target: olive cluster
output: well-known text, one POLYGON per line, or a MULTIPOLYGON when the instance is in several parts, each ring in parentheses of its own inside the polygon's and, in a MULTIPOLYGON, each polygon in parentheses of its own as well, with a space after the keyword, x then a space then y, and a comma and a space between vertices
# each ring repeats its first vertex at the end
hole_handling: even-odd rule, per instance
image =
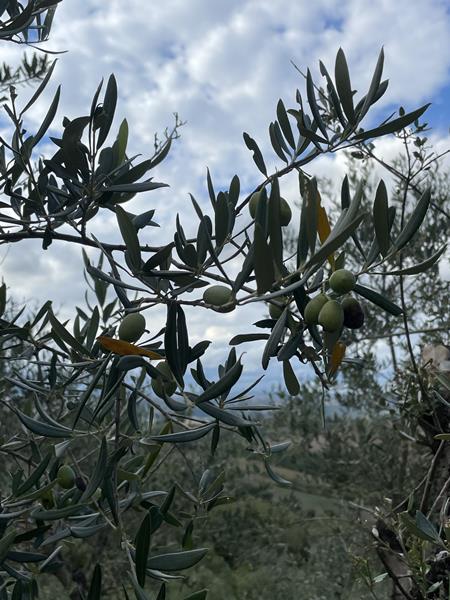
MULTIPOLYGON (((332 333, 341 331, 344 326, 350 329, 358 329, 362 327, 364 322, 364 312, 360 303, 354 297, 346 296, 342 299, 330 298, 326 293, 320 293, 309 301, 305 308, 304 316, 305 322, 309 325, 320 325, 326 333, 332 333)), ((353 273, 345 269, 339 269, 332 274, 329 280, 329 287, 338 297, 347 294, 353 290, 356 283, 356 278, 353 273)))

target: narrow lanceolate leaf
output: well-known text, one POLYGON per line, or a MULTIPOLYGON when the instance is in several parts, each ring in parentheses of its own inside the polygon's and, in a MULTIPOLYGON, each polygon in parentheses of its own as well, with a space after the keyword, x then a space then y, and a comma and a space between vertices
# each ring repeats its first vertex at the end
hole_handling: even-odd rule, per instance
POLYGON ((132 344, 123 340, 119 340, 105 336, 99 336, 97 339, 103 348, 121 356, 145 356, 154 360, 162 359, 163 357, 159 354, 155 352, 132 344))
POLYGON ((13 544, 18 533, 17 529, 12 529, 4 534, 0 541, 0 564, 7 554, 9 549, 13 544))
POLYGON ((274 471, 271 465, 270 464, 268 459, 265 459, 264 462, 265 467, 268 474, 271 478, 274 481, 279 485, 288 487, 292 485, 292 482, 289 481, 282 477, 274 471))
POLYGON ((307 195, 303 198, 300 218, 299 233, 297 241, 297 268, 300 269, 305 262, 307 258, 309 247, 308 240, 308 236, 307 229, 308 231, 307 218, 307 195))
POLYGON ((115 164, 120 165, 125 161, 126 157, 126 149, 128 141, 128 136, 129 132, 128 123, 124 118, 120 126, 116 141, 114 146, 115 148, 116 159, 115 164))
POLYGON ((265 346, 262 358, 262 366, 265 371, 269 363, 270 357, 276 355, 276 351, 280 342, 285 330, 285 326, 288 312, 288 308, 285 308, 280 316, 277 321, 265 346))
POLYGON ((179 305, 177 305, 177 342, 179 359, 182 375, 186 372, 187 365, 189 360, 190 352, 188 333, 185 314, 182 307, 179 305))
POLYGON ((239 334, 235 336, 230 340, 229 345, 237 345, 248 342, 253 341, 266 340, 269 338, 269 334, 260 333, 251 333, 247 334, 239 334))
MULTIPOLYGON (((327 213, 323 206, 319 205, 318 209, 318 213, 317 230, 321 244, 323 245, 331 233, 331 228, 327 213)), ((335 265, 334 254, 330 254, 327 258, 333 270, 335 265)))
POLYGON ((89 479, 87 486, 81 497, 81 502, 87 502, 92 496, 100 485, 103 480, 106 468, 107 460, 107 446, 105 437, 103 437, 101 443, 96 465, 94 471, 92 475, 89 479))
POLYGON ((15 413, 26 428, 34 434, 54 438, 67 438, 72 436, 72 430, 64 426, 57 427, 37 420, 28 416, 17 409, 13 409, 15 413))
POLYGON ((207 388, 196 400, 196 404, 199 404, 203 402, 217 398, 222 394, 229 391, 237 382, 241 376, 243 367, 239 359, 228 371, 226 371, 222 378, 207 388))
POLYGON ((328 368, 328 373, 329 377, 333 377, 337 372, 340 366, 345 355, 346 347, 344 343, 338 341, 333 347, 328 368))
POLYGON ((176 302, 172 302, 167 305, 167 315, 164 339, 164 345, 166 358, 169 365, 170 369, 180 386, 183 386, 183 369, 180 355, 178 347, 178 312, 176 302))
POLYGON ((284 152, 281 144, 276 133, 275 127, 274 123, 270 123, 269 128, 269 135, 272 146, 275 152, 279 158, 283 161, 287 163, 289 162, 284 152))
POLYGON ((36 90, 31 98, 22 110, 21 109, 20 116, 21 116, 32 106, 44 90, 52 74, 55 67, 57 61, 55 59, 51 65, 48 70, 44 78, 36 90))
POLYGON ((168 259, 171 255, 173 247, 172 242, 157 252, 152 256, 148 259, 144 265, 144 270, 148 272, 158 267, 168 259))
POLYGON ((431 192, 428 188, 422 195, 417 205, 406 224, 395 241, 393 246, 398 250, 405 246, 411 239, 419 228, 423 221, 429 206, 431 199, 431 192))
POLYGON ((304 270, 312 266, 321 264, 335 251, 341 247, 356 230, 366 215, 365 212, 357 217, 338 233, 336 234, 332 233, 321 247, 310 259, 305 265, 304 270))
POLYGON ((328 140, 328 133, 325 126, 319 111, 315 95, 314 85, 312 77, 309 68, 307 71, 307 77, 306 81, 307 85, 307 93, 308 101, 310 106, 311 112, 318 127, 322 133, 324 137, 328 140))
POLYGON ((139 242, 136 230, 130 218, 124 209, 120 206, 116 206, 115 209, 117 219, 123 240, 127 248, 131 262, 136 270, 141 268, 141 255, 139 242))
POLYGON ((86 506, 81 504, 62 507, 64 508, 46 510, 37 508, 30 512, 30 517, 37 520, 46 521, 54 521, 65 518, 81 513, 86 510, 86 506))
POLYGON ((272 254, 268 245, 262 228, 260 224, 256 222, 255 226, 254 241, 255 254, 254 257, 254 267, 258 293, 260 295, 271 289, 275 279, 275 275, 272 254))
POLYGON ((384 60, 384 52, 382 48, 374 71, 369 89, 359 112, 357 113, 359 123, 363 118, 369 109, 372 104, 376 101, 376 96, 379 89, 383 70, 384 60))
POLYGON ((142 522, 136 535, 135 550, 136 550, 135 555, 136 575, 138 582, 141 586, 145 586, 145 580, 148 556, 149 554, 151 534, 151 520, 150 513, 147 513, 142 522))
POLYGON ((103 188, 104 191, 109 192, 125 193, 134 194, 147 191, 152 191, 159 188, 164 187, 169 187, 168 184, 161 182, 155 182, 150 179, 142 182, 135 183, 131 183, 113 184, 103 188))
POLYGON ((410 125, 422 115, 430 105, 429 103, 416 110, 402 116, 376 128, 356 134, 355 137, 358 141, 363 141, 369 139, 378 137, 399 131, 410 125))
POLYGON ((329 98, 339 120, 341 124, 345 129, 346 123, 335 87, 331 78, 324 64, 319 60, 319 66, 321 74, 326 78, 327 83, 327 87, 329 95, 329 98))
POLYGON ((350 204, 351 200, 349 182, 347 174, 342 181, 341 192, 341 206, 342 210, 344 210, 348 208, 350 204))
POLYGON ((366 287, 359 284, 356 284, 354 288, 354 292, 370 301, 394 316, 399 316, 403 312, 401 308, 374 290, 366 287))
POLYGON ((133 573, 129 572, 128 574, 130 578, 135 594, 137 600, 151 600, 151 599, 147 594, 144 589, 140 586, 136 578, 133 573))
POLYGON ((236 294, 247 281, 249 277, 250 277, 254 267, 254 245, 250 246, 250 247, 242 265, 241 271, 237 275, 233 285, 233 292, 236 294))
POLYGON ((59 321, 54 314, 50 307, 48 313, 49 320, 53 331, 53 334, 67 344, 74 350, 83 356, 89 355, 89 352, 75 339, 59 321))
POLYGON ((356 119, 355 119, 353 99, 353 95, 351 87, 350 77, 347 63, 345 55, 342 49, 340 48, 337 53, 335 65, 335 77, 337 92, 345 114, 351 124, 355 124, 356 119))
POLYGON ((216 197, 209 169, 207 169, 207 183, 208 191, 211 203, 214 209, 215 207, 216 197))
POLYGON ((317 186, 316 178, 313 177, 308 183, 306 187, 306 233, 311 254, 314 254, 316 244, 318 220, 318 207, 320 203, 320 198, 317 186))
POLYGON ((283 102, 280 98, 277 105, 277 118, 283 134, 285 138, 289 144, 295 151, 296 145, 292 130, 286 110, 283 102))
POLYGON ((447 244, 444 244, 437 252, 430 257, 420 263, 413 266, 387 272, 386 275, 414 275, 422 273, 426 271, 437 262, 442 255, 447 249, 447 244))
POLYGON ((231 203, 234 207, 237 203, 239 199, 240 191, 240 181, 238 176, 234 175, 230 183, 228 194, 228 199, 231 203))
POLYGON ((105 93, 103 105, 104 119, 102 125, 101 125, 97 142, 97 148, 100 148, 106 139, 110 129, 114 116, 117 100, 117 84, 114 75, 110 75, 105 93))
POLYGON ((86 600, 101 600, 102 584, 102 572, 100 564, 96 564, 91 581, 88 595, 86 600))
POLYGON ((176 571, 190 568, 196 564, 205 556, 208 551, 208 548, 199 548, 199 549, 163 554, 151 557, 147 563, 147 568, 154 570, 167 571, 176 571))
POLYGON ((299 382, 288 359, 283 362, 283 375, 287 391, 292 397, 298 394, 300 390, 299 382))
POLYGON ((385 257, 388 253, 390 245, 390 237, 389 233, 390 229, 389 222, 389 212, 387 190, 384 182, 382 179, 377 188, 373 208, 373 216, 376 238, 381 254, 385 257))
POLYGON ((218 406, 207 401, 208 402, 203 402, 198 405, 201 410, 210 416, 224 423, 233 427, 248 427, 252 424, 237 415, 229 411, 221 409, 218 406))
POLYGON ((33 146, 37 145, 46 133, 54 118, 56 113, 59 101, 60 95, 60 86, 58 86, 57 90, 52 102, 46 115, 42 123, 39 128, 38 132, 33 137, 33 146))
POLYGON ((229 216, 227 199, 225 195, 221 192, 219 192, 215 206, 215 222, 216 242, 217 246, 221 246, 225 240, 228 234, 229 216))
POLYGON ((254 139, 250 137, 245 131, 243 134, 244 141, 248 149, 253 152, 253 159, 256 165, 261 172, 267 177, 267 169, 263 157, 259 148, 254 139))
POLYGON ((179 432, 152 436, 145 438, 147 442, 148 440, 160 443, 185 443, 193 441, 200 439, 206 435, 215 427, 215 423, 210 423, 204 426, 179 432))
POLYGON ((429 539, 435 542, 435 543, 442 544, 442 541, 440 537, 438 532, 434 526, 421 511, 416 511, 415 520, 415 524, 425 537, 426 535, 425 539, 429 539))
POLYGON ((36 469, 33 472, 15 491, 15 496, 20 496, 24 494, 39 481, 40 478, 44 473, 49 463, 52 456, 52 452, 50 450, 47 454, 36 469))
POLYGON ((280 220, 280 208, 281 206, 279 184, 277 177, 273 182, 269 202, 269 219, 268 223, 269 229, 269 244, 278 272, 281 273, 283 262, 283 243, 282 230, 280 220))

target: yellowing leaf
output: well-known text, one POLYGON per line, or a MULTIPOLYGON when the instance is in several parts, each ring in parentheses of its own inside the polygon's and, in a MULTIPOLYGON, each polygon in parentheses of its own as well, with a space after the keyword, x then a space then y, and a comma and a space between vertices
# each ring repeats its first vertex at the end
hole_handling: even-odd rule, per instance
POLYGON ((103 348, 121 356, 128 356, 132 355, 137 356, 145 356, 151 359, 162 359, 163 357, 157 353, 137 346, 128 342, 111 338, 107 336, 99 336, 97 339, 103 348))
MULTIPOLYGON (((318 219, 317 228, 320 241, 322 245, 329 236, 331 232, 331 228, 330 224, 325 208, 319 204, 318 211, 318 219)), ((327 258, 333 270, 335 262, 334 255, 333 253, 327 258)), ((319 203, 320 201, 320 195, 319 197, 319 203)))
POLYGON ((329 376, 331 377, 335 375, 338 369, 341 364, 345 354, 346 349, 346 345, 343 343, 338 341, 334 346, 331 355, 329 366, 329 376))

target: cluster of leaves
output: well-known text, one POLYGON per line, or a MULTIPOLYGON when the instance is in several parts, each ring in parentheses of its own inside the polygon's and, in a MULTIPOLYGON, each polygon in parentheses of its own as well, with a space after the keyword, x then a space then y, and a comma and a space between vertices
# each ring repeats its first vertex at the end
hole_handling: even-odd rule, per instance
MULTIPOLYGON (((371 215, 361 211, 362 186, 352 196, 344 179, 341 212, 333 227, 322 205, 316 181, 306 176, 301 168, 321 154, 359 144, 416 123, 426 106, 364 132, 360 123, 388 86, 382 79, 383 54, 378 61, 369 91, 355 106, 345 57, 341 49, 336 58, 335 83, 321 64, 327 84, 331 112, 335 112, 343 128, 329 137, 310 73, 307 78, 307 96, 312 117, 304 110, 301 95, 297 93, 298 108, 287 111, 279 101, 276 121, 268 127, 272 146, 286 167, 268 176, 261 150, 247 133, 243 138, 265 180, 254 189, 260 196, 255 216, 239 229, 237 225, 252 194, 242 197, 239 176, 234 176, 227 190, 216 192, 209 172, 207 182, 212 209, 211 218, 192 195, 191 201, 199 222, 197 237, 188 240, 178 216, 173 240, 158 248, 141 243, 145 229, 156 225, 154 208, 136 216, 122 207, 138 194, 166 187, 147 175, 166 157, 180 125, 178 121, 150 158, 139 162, 128 153, 128 124, 123 120, 112 143, 108 147, 118 96, 114 75, 109 78, 101 101, 102 83, 95 92, 88 114, 63 122, 62 135, 49 137, 56 148, 51 158, 36 157, 54 121, 60 99, 59 87, 38 130, 32 135, 24 128, 24 116, 46 88, 53 71, 53 64, 30 100, 20 109, 14 89, 5 108, 13 129, 10 143, 0 139, 1 243, 41 238, 44 251, 54 242, 70 242, 97 249, 101 258, 95 267, 85 254, 86 270, 96 297, 96 306, 78 310, 72 326, 59 320, 48 300, 32 318, 24 322, 21 313, 0 320, 2 345, 18 339, 27 346, 20 359, 36 363, 36 374, 24 378, 17 367, 7 381, 31 400, 25 407, 7 397, 4 401, 22 425, 0 448, 14 459, 9 490, 4 490, 0 518, 1 595, 5 598, 34 598, 37 594, 36 572, 61 572, 60 544, 52 552, 45 549, 70 538, 89 538, 110 527, 116 534, 129 577, 122 585, 127 598, 131 588, 140 600, 149 598, 148 578, 159 583, 157 600, 164 600, 172 573, 194 566, 206 553, 205 548, 193 548, 191 541, 194 519, 229 501, 222 479, 207 469, 193 490, 174 484, 168 492, 154 489, 154 476, 168 454, 185 444, 210 435, 210 455, 216 452, 222 431, 230 431, 244 438, 254 454, 261 457, 268 474, 281 486, 290 483, 272 469, 273 456, 287 449, 289 443, 273 444, 265 438, 256 415, 249 395, 254 385, 236 391, 244 367, 233 346, 219 368, 217 381, 207 378, 203 362, 209 343, 206 339, 191 347, 184 304, 226 312, 249 302, 277 303, 281 296, 289 299, 279 317, 255 324, 271 333, 240 335, 231 345, 257 339, 266 341, 261 359, 264 370, 273 356, 283 363, 287 388, 292 394, 299 388, 294 369, 301 362, 310 364, 324 389, 330 386, 344 356, 335 354, 336 340, 325 344, 317 329, 304 323, 304 307, 316 289, 328 290, 329 275, 344 264, 348 244, 355 244, 361 254, 357 276, 366 279, 381 265, 389 265, 390 274, 399 276, 421 272, 436 263, 443 249, 408 270, 391 267, 393 259, 406 249, 423 221, 430 202, 430 192, 425 190, 410 218, 391 236, 395 216, 383 183, 378 187, 371 215), (295 169, 299 174, 302 207, 295 265, 284 252, 280 183, 282 176, 295 169), (150 309, 159 303, 167 306, 166 326, 139 345, 115 337, 118 318, 150 309), (123 242, 108 245, 89 233, 89 223, 106 210, 114 212, 123 242), (181 550, 154 554, 150 541, 163 524, 185 530, 181 550), (224 304, 189 298, 198 290, 215 282, 226 288, 230 296, 224 304), (76 476, 66 491, 57 476, 64 463, 71 463, 76 476), (127 515, 133 509, 145 513, 136 533, 130 533, 127 515), (147 384, 161 379, 176 386, 169 395, 167 385, 158 386, 161 401, 148 392, 147 384), (367 248, 358 237, 358 228, 369 221, 374 237, 367 248), (191 503, 189 509, 176 514, 174 502, 176 491, 191 503), (166 361, 170 377, 149 362, 159 359, 166 361), (231 260, 241 265, 235 278, 227 270, 231 260)), ((16 19, 14 34, 25 31, 55 2, 31 2, 16 19)), ((403 310, 377 291, 358 283, 354 292, 395 317, 403 310)), ((87 597, 94 600, 102 594, 102 569, 95 567, 87 597)), ((190 600, 206 598, 206 589, 187 596, 190 600)), ((37 29, 46 34, 45 23, 37 29)))
POLYGON ((44 42, 48 39, 57 5, 62 0, 29 0, 26 5, 16 0, 3 0, 0 4, 0 15, 1 19, 0 30, 0 39, 3 41, 8 41, 16 43, 23 43, 31 45, 38 43, 44 42))

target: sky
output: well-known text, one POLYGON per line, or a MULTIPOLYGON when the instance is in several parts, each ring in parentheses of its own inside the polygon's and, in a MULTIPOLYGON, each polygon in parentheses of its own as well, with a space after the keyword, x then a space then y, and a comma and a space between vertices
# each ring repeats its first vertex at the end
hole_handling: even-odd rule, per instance
MULTIPOLYGON (((331 72, 338 47, 344 48, 355 90, 366 91, 381 47, 385 50, 385 76, 391 81, 387 92, 364 125, 374 125, 402 105, 408 111, 432 101, 427 120, 434 130, 430 136, 439 151, 450 147, 450 2, 433 0, 326 0, 286 2, 279 0, 189 0, 153 0, 108 0, 63 0, 56 13, 49 49, 67 52, 59 56, 52 81, 25 123, 31 132, 41 122, 58 84, 63 84, 60 107, 51 133, 58 135, 63 115, 73 118, 87 113, 94 92, 100 80, 114 73, 118 81, 119 100, 113 136, 124 116, 129 121, 131 154, 152 155, 154 133, 172 125, 175 111, 185 123, 169 157, 154 173, 156 180, 167 182, 171 187, 147 193, 126 207, 135 213, 155 207, 160 229, 146 229, 142 241, 157 244, 171 239, 177 212, 189 235, 198 228, 188 196, 190 192, 207 208, 206 167, 211 171, 216 189, 226 189, 234 173, 239 175, 243 192, 249 192, 262 181, 243 142, 241 133, 246 130, 258 141, 271 171, 280 166, 269 145, 267 130, 279 98, 293 107, 296 87, 304 91, 304 82, 292 62, 304 71, 308 66, 319 81, 318 60, 322 59, 331 72)), ((18 298, 40 305, 49 297, 62 315, 71 316, 74 304, 83 304, 84 285, 80 248, 55 243, 44 253, 36 242, 26 242, 0 250, 3 277, 18 298)), ((212 361, 225 360, 230 337, 237 332, 254 330, 250 324, 263 316, 264 307, 254 305, 223 315, 207 311, 189 311, 188 318, 193 339, 212 339, 212 361)), ((318 160, 310 172, 340 182, 345 174, 345 157, 340 153, 318 160)), ((113 213, 104 216, 91 229, 108 242, 119 238, 113 213)), ((263 348, 247 344, 244 362, 248 378, 257 373, 263 348)), ((376 150, 387 160, 398 152, 394 137, 380 140, 376 150)), ((261 386, 269 387, 279 379, 279 365, 271 365, 261 386)), ((23 50, 6 44, 1 59, 12 63, 23 50)), ((281 189, 287 200, 295 200, 296 190, 292 177, 281 189)), ((148 325, 154 331, 163 317, 162 312, 148 316, 148 325)), ((31 90, 19 91, 25 99, 31 90)))

